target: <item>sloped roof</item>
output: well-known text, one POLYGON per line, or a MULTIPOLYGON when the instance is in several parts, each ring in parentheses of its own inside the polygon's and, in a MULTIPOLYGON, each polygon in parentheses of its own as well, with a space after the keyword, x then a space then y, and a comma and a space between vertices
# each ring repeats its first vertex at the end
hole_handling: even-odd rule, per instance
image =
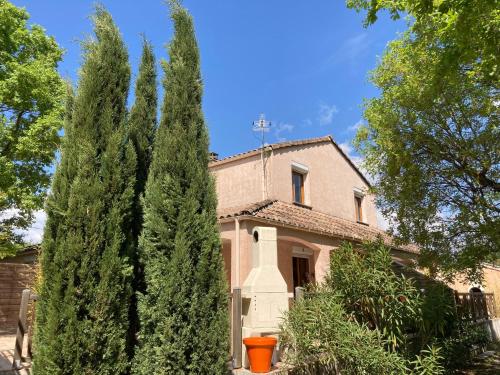
MULTIPOLYGON (((327 142, 331 142, 344 158, 369 187, 371 184, 354 163, 334 140, 331 135, 327 135, 327 136, 298 140, 276 143, 265 146, 265 150, 276 150, 285 148, 309 145, 327 142)), ((257 148, 220 159, 209 163, 209 167, 215 167, 239 160, 258 155, 261 153, 261 148, 257 148)))
POLYGON ((359 242, 370 240, 374 240, 380 236, 386 244, 397 249, 415 254, 419 253, 418 247, 411 245, 397 246, 394 241, 394 238, 382 230, 365 225, 316 211, 290 203, 283 202, 278 200, 267 200, 249 205, 220 210, 218 214, 219 219, 245 216, 268 221, 280 225, 292 227, 301 230, 311 231, 329 236, 343 238, 359 242))

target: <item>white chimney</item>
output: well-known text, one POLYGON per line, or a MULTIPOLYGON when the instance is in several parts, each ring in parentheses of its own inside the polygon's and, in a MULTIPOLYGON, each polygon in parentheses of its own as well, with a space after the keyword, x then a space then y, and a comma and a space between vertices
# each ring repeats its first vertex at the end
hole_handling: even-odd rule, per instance
POLYGON ((243 320, 242 334, 243 338, 253 336, 277 335, 279 332, 279 325, 284 312, 288 310, 288 298, 287 285, 281 273, 278 268, 277 235, 276 228, 270 227, 254 227, 253 232, 252 257, 252 268, 242 287, 242 314, 243 320))

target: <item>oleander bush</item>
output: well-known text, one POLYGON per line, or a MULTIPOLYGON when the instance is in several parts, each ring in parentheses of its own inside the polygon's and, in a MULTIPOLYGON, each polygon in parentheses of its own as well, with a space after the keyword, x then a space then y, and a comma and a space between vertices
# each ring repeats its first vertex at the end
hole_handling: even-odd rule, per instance
POLYGON ((342 301, 340 296, 327 291, 323 291, 296 303, 292 309, 286 314, 282 327, 281 343, 284 354, 285 362, 296 367, 296 373, 313 374, 336 374, 340 372, 344 374, 389 374, 406 373, 405 360, 396 353, 384 350, 385 341, 378 331, 370 329, 365 325, 352 320, 344 309, 342 301))
POLYGON ((377 240, 363 245, 359 250, 354 250, 351 244, 346 243, 331 253, 330 270, 323 284, 308 286, 305 298, 297 302, 285 316, 282 325, 282 344, 285 362, 299 369, 296 373, 317 374, 398 374, 409 373, 417 375, 442 374, 464 366, 471 360, 477 349, 486 346, 489 339, 486 331, 478 326, 460 321, 455 311, 453 294, 447 286, 438 282, 429 282, 422 291, 417 288, 413 280, 395 273, 392 267, 392 261, 389 250, 381 241, 377 240))
POLYGON ((414 284, 412 280, 396 275, 391 268, 392 260, 389 251, 380 240, 363 245, 361 251, 355 251, 350 243, 345 243, 338 249, 331 253, 330 270, 325 283, 327 289, 339 294, 344 308, 351 318, 356 321, 378 331, 385 339, 390 350, 400 349, 406 345, 406 338, 408 331, 415 331, 420 323, 423 300, 421 294, 414 284))

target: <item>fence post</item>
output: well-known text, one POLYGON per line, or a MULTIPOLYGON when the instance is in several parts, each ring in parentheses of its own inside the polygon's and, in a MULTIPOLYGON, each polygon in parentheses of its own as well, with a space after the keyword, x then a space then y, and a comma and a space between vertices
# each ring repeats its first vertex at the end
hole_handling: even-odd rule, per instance
POLYGON ((302 287, 296 287, 295 290, 295 300, 298 301, 302 300, 304 297, 304 290, 306 290, 302 287))
POLYGON ((23 344, 24 337, 26 330, 26 325, 28 305, 30 300, 30 295, 31 293, 29 289, 24 289, 22 293, 22 297, 20 307, 17 329, 14 356, 13 368, 17 368, 21 367, 23 344))
POLYGON ((32 355, 32 344, 33 328, 34 318, 35 320, 36 307, 35 303, 38 299, 39 298, 37 294, 31 293, 30 295, 30 299, 33 303, 32 315, 32 319, 31 323, 28 328, 27 349, 27 358, 28 356, 31 361, 32 355))
POLYGON ((241 288, 234 288, 233 291, 232 318, 232 322, 233 354, 233 368, 242 368, 242 307, 241 288))

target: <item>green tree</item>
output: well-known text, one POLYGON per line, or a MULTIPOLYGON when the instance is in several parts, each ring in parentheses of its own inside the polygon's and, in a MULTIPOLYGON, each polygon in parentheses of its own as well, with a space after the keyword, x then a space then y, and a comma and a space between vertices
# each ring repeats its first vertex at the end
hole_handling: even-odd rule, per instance
POLYGON ((48 219, 42 251, 42 270, 44 277, 41 296, 43 302, 37 312, 36 354, 34 368, 36 374, 120 374, 129 372, 131 346, 128 341, 130 300, 132 295, 132 265, 130 260, 134 247, 132 235, 132 218, 135 182, 136 160, 133 144, 126 142, 126 106, 130 77, 127 51, 109 13, 98 7, 94 17, 95 39, 85 43, 84 63, 81 70, 78 89, 72 106, 71 121, 66 136, 63 158, 56 174, 55 189, 47 207, 48 219), (68 187, 65 193, 60 193, 59 185, 68 187))
POLYGON ((228 343, 228 293, 221 255, 216 213, 216 198, 214 181, 208 170, 208 134, 201 109, 202 93, 199 54, 191 16, 174 1, 171 8, 175 29, 174 37, 169 47, 169 62, 164 63, 165 76, 164 81, 165 95, 159 128, 155 139, 153 157, 146 187, 144 202, 144 226, 139 242, 139 256, 144 268, 146 291, 139 296, 139 315, 141 320, 140 345, 136 352, 133 369, 135 374, 223 374, 227 373, 228 343))
POLYGON ((395 18, 401 13, 408 13, 409 30, 399 39, 390 44, 378 67, 372 73, 371 80, 381 91, 380 96, 366 101, 365 115, 368 125, 357 133, 356 144, 366 158, 366 168, 378 178, 374 188, 380 207, 401 239, 419 244, 422 249, 421 264, 450 277, 457 271, 467 271, 470 278, 477 278, 481 262, 497 260, 500 255, 500 126, 499 105, 500 101, 498 73, 500 24, 498 1, 445 1, 404 0, 392 1, 378 0, 369 2, 353 0, 347 3, 357 9, 368 8, 367 25, 375 21, 378 10, 388 9, 395 18))
POLYGON ((142 226, 142 209, 140 201, 144 191, 152 155, 152 147, 157 124, 157 81, 156 63, 152 45, 148 42, 144 40, 141 62, 135 88, 135 102, 131 109, 128 126, 129 136, 135 150, 137 157, 136 180, 136 188, 134 233, 134 237, 138 237, 142 226))
POLYGON ((22 242, 22 238, 14 232, 14 228, 27 228, 32 223, 34 210, 42 208, 50 178, 49 166, 53 163, 55 152, 59 144, 58 132, 62 126, 64 107, 64 83, 57 71, 57 66, 62 57, 62 51, 53 38, 46 35, 44 29, 37 25, 27 26, 29 15, 24 9, 16 7, 6 0, 0 0, 0 22, 2 31, 0 35, 0 259, 5 256, 14 253, 22 242))
POLYGON ((47 356, 44 351, 52 351, 53 358, 62 349, 61 345, 56 346, 56 341, 52 342, 51 347, 43 345, 57 333, 58 319, 47 319, 50 314, 49 307, 52 303, 54 308, 63 303, 62 299, 63 295, 60 268, 62 264, 58 261, 63 254, 59 253, 56 259, 56 249, 64 243, 65 223, 65 214, 68 208, 68 202, 70 187, 76 172, 76 159, 74 143, 74 133, 72 127, 72 116, 74 96, 72 87, 68 84, 64 126, 64 134, 61 150, 61 158, 55 172, 50 193, 46 202, 47 219, 45 225, 40 261, 43 281, 39 293, 43 296, 37 304, 37 310, 35 334, 35 348, 40 348, 39 353, 41 358, 40 362, 44 361, 47 356))
POLYGON ((455 70, 466 64, 469 74, 476 75, 483 81, 498 82, 500 71, 499 61, 500 51, 500 0, 471 0, 467 1, 459 0, 347 0, 347 5, 359 11, 363 9, 367 10, 365 21, 365 27, 376 22, 378 13, 384 10, 388 11, 393 19, 397 19, 406 14, 411 31, 416 38, 430 45, 439 42, 440 56, 436 62, 440 71, 455 70))
MULTIPOLYGON (((153 141, 157 125, 157 99, 156 64, 152 46, 149 42, 144 40, 142 56, 135 88, 135 102, 131 110, 128 125, 129 138, 134 147, 137 158, 135 188, 133 223, 133 239, 137 248, 137 240, 142 229, 143 217, 143 213, 141 199, 143 198, 145 185, 152 156, 152 149, 153 141)), ((143 272, 138 263, 137 254, 136 250, 133 255, 132 261, 134 265, 134 281, 133 290, 144 291, 143 272)), ((137 304, 135 294, 134 293, 131 305, 130 317, 131 329, 130 331, 131 339, 135 341, 135 337, 138 330, 137 304)))

